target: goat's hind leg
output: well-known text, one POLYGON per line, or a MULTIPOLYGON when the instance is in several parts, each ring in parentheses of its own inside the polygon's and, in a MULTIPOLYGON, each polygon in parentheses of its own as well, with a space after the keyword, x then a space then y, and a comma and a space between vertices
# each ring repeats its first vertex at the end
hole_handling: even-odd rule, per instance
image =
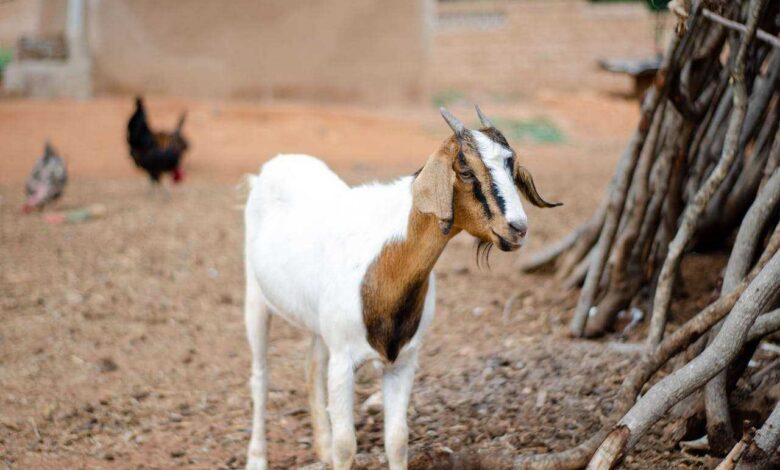
POLYGON ((270 315, 261 291, 252 273, 247 271, 245 307, 245 319, 248 339, 252 355, 251 390, 253 405, 253 417, 252 430, 247 459, 247 470, 267 470, 268 466, 265 422, 268 381, 267 365, 266 360, 267 352, 268 332, 270 325, 270 315))
POLYGON ((315 451, 319 460, 326 463, 331 463, 331 455, 332 437, 327 408, 327 377, 328 351, 320 335, 313 334, 307 367, 307 380, 311 418, 313 431, 315 451))

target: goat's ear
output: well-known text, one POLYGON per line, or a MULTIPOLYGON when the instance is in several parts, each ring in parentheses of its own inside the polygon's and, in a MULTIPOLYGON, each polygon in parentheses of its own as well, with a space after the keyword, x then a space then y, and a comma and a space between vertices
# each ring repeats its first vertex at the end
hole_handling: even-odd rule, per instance
POLYGON ((536 188, 532 177, 530 173, 526 168, 519 164, 519 160, 515 156, 513 170, 513 174, 515 183, 519 190, 527 200, 537 207, 546 208, 561 206, 563 203, 551 203, 544 200, 539 194, 536 188))
POLYGON ((414 208, 422 213, 434 215, 438 220, 443 234, 448 234, 453 224, 453 188, 455 180, 455 175, 452 165, 452 159, 446 152, 440 151, 429 157, 426 163, 414 181, 412 187, 414 208))

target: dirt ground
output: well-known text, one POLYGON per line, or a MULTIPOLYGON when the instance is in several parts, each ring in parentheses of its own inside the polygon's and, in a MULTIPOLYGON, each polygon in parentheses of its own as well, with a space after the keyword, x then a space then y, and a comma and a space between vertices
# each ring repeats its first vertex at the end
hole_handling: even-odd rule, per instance
MULTIPOLYGON (((413 172, 448 133, 433 107, 377 110, 295 105, 238 104, 151 97, 148 105, 154 126, 170 126, 184 107, 189 113, 186 131, 193 144, 185 166, 189 178, 166 198, 149 195, 145 177, 133 168, 124 143, 124 125, 133 105, 130 96, 83 102, 0 101, 0 382, 0 461, 8 469, 117 468, 125 469, 202 468, 240 468, 244 463, 250 428, 249 361, 242 316, 242 229, 238 180, 278 151, 318 154, 352 183, 413 172), (51 210, 75 208, 98 202, 107 206, 107 217, 80 224, 55 226, 45 223, 40 214, 21 216, 22 182, 47 137, 66 156, 73 177, 64 197, 51 210)), ((472 241, 466 236, 454 239, 435 268, 439 278, 437 317, 422 349, 410 414, 412 462, 423 450, 506 449, 521 453, 560 450, 576 444, 596 430, 612 405, 610 399, 637 356, 613 351, 606 342, 572 340, 565 335, 577 293, 563 291, 548 274, 521 275, 517 267, 522 256, 570 231, 595 208, 636 120, 637 104, 602 94, 546 94, 511 105, 486 104, 482 107, 493 116, 521 118, 542 115, 554 122, 567 136, 562 145, 513 142, 546 198, 565 202, 561 209, 543 211, 530 207, 530 242, 521 254, 492 253, 490 269, 476 267, 472 241), (518 294, 507 318, 501 318, 505 302, 518 294)), ((298 468, 314 462, 304 380, 304 358, 309 336, 278 320, 272 325, 270 355, 269 444, 272 469, 298 468)), ((369 366, 359 373, 356 416, 361 467, 382 469, 381 414, 360 406, 380 386, 369 366)), ((623 463, 629 468, 708 468, 714 461, 685 455, 662 441, 660 425, 623 463)), ((474 124, 472 110, 456 106, 452 111, 474 124)))

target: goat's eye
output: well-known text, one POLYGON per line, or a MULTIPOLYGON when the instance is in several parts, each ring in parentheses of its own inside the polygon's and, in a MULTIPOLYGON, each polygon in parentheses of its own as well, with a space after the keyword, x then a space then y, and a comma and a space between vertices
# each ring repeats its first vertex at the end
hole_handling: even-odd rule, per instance
POLYGON ((474 179, 475 177, 474 173, 470 170, 461 170, 459 173, 461 178, 465 181, 470 181, 474 179))

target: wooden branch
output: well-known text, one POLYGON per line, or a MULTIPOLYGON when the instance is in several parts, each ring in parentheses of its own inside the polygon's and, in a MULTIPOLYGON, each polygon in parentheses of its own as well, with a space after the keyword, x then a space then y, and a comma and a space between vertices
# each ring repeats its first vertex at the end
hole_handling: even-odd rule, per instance
POLYGON ((583 224, 565 237, 535 253, 533 253, 525 260, 520 264, 520 270, 524 272, 533 272, 553 262, 563 253, 572 247, 582 234, 588 227, 590 221, 583 224))
MULTIPOLYGON (((693 200, 702 180, 707 173, 707 169, 713 156, 717 141, 724 133, 724 125, 733 105, 733 88, 727 87, 721 96, 709 123, 706 125, 704 134, 695 154, 695 162, 686 186, 685 194, 688 201, 693 200)), ((728 73, 724 79, 728 81, 728 73)))
POLYGON ((653 424, 657 422, 670 407, 703 385, 727 366, 738 354, 747 337, 749 329, 762 310, 780 291, 780 253, 776 253, 739 299, 724 323, 723 327, 711 345, 700 355, 687 365, 661 380, 646 393, 619 422, 617 426, 599 447, 606 449, 619 449, 615 452, 597 453, 588 468, 599 469, 609 469, 628 451, 634 447, 638 441, 653 424))
POLYGON ((753 440, 737 466, 737 470, 760 470, 767 469, 772 456, 777 450, 780 443, 780 402, 778 402, 773 411, 767 419, 762 427, 757 431, 753 440))
MULTIPOLYGON (((631 207, 624 209, 625 226, 620 229, 613 246, 610 261, 612 268, 609 278, 606 297, 600 301, 593 315, 590 311, 584 334, 587 338, 602 334, 611 324, 618 311, 626 307, 641 284, 641 273, 637 276, 630 274, 632 248, 639 237, 642 225, 649 203, 649 183, 650 173, 657 155, 655 148, 663 127, 675 126, 674 111, 670 110, 671 117, 667 118, 666 103, 662 102, 655 113, 649 134, 643 147, 632 182, 631 207)), ((668 152, 661 158, 669 158, 668 152)))
POLYGON ((743 127, 738 145, 738 156, 730 174, 711 201, 702 222, 699 226, 699 233, 717 233, 731 230, 738 222, 749 206, 756 194, 768 156, 767 140, 771 146, 771 138, 777 126, 779 107, 773 100, 780 80, 780 49, 773 49, 766 61, 766 72, 764 76, 757 75, 754 80, 743 127))
MULTIPOLYGON (((764 178, 769 162, 772 139, 778 128, 778 122, 780 122, 780 105, 776 105, 766 113, 766 122, 753 142, 751 155, 746 167, 739 176, 731 194, 729 194, 721 210, 721 219, 719 225, 727 230, 737 224, 739 220, 746 212, 763 185, 761 183, 764 178)), ((771 175, 772 169, 767 173, 771 175)))
POLYGON ((656 348, 663 337, 668 310, 671 302, 672 285, 677 273, 683 252, 691 239, 700 217, 709 201, 725 178, 735 158, 740 135, 747 108, 747 93, 745 83, 745 66, 748 48, 755 34, 762 0, 752 0, 748 23, 748 30, 741 42, 737 54, 732 75, 734 93, 733 102, 733 109, 721 157, 716 167, 696 194, 693 201, 686 207, 679 229, 669 246, 669 251, 661 270, 653 304, 653 310, 647 342, 648 349, 656 348))
POLYGON ((776 309, 758 317, 758 318, 751 328, 748 335, 748 342, 757 340, 780 330, 780 309, 776 309))
POLYGON ((726 457, 714 470, 733 470, 736 464, 742 456, 752 441, 754 434, 752 429, 742 434, 744 436, 736 443, 726 457))
POLYGON ((597 241, 605 219, 609 196, 605 195, 595 215, 591 220, 598 222, 589 225, 585 231, 581 234, 578 240, 575 244, 566 254, 561 261, 556 275, 556 279, 560 280, 564 279, 571 274, 571 271, 591 253, 597 241))
MULTIPOLYGON (((744 25, 735 21, 725 18, 717 14, 706 8, 703 8, 703 16, 723 26, 740 32, 744 34, 747 32, 747 27, 744 25)), ((780 48, 780 38, 774 36, 765 31, 758 29, 756 32, 756 37, 776 48, 780 48)))
POLYGON ((666 96, 667 78, 670 73, 676 73, 677 50, 680 44, 679 38, 674 36, 668 45, 654 83, 654 87, 649 90, 643 103, 638 128, 627 148, 616 172, 609 189, 609 200, 605 219, 599 239, 593 251, 591 263, 570 325, 571 334, 576 337, 583 337, 589 311, 593 305, 611 247, 613 243, 634 171, 641 151, 651 126, 651 119, 661 101, 666 96))
POLYGON ((764 170, 764 176, 760 185, 759 184, 759 188, 762 188, 766 183, 766 182, 776 168, 780 167, 780 131, 776 131, 775 135, 770 151, 767 163, 764 170))
MULTIPOLYGON (((669 360, 699 338, 729 312, 748 286, 780 248, 780 226, 770 240, 762 256, 745 280, 733 291, 712 303, 664 340, 653 354, 644 356, 638 366, 631 369, 618 391, 608 423, 615 423, 634 403, 644 384, 669 360)), ((537 454, 521 455, 515 459, 515 468, 542 470, 580 469, 585 466, 599 445, 607 437, 610 424, 607 424, 598 432, 577 446, 565 451, 549 454, 537 454)))
POLYGON ((747 272, 754 257, 761 234, 765 229, 770 217, 780 202, 780 170, 775 170, 767 184, 758 195, 743 219, 725 270, 722 291, 730 291, 747 272))
MULTIPOLYGON (((780 170, 776 170, 768 184, 762 190, 743 219, 726 268, 722 288, 722 292, 729 292, 742 279, 749 269, 762 234, 765 229, 771 215, 780 203, 780 170)), ((711 450, 717 455, 726 453, 734 444, 735 436, 728 405, 727 374, 724 369, 705 386, 705 406, 707 422, 706 426, 711 450)), ((718 331, 717 325, 710 334, 712 339, 718 331)))
POLYGON ((593 256, 593 251, 591 251, 575 266, 573 268, 568 276, 562 280, 562 285, 566 290, 571 290, 581 286, 585 278, 593 256))

